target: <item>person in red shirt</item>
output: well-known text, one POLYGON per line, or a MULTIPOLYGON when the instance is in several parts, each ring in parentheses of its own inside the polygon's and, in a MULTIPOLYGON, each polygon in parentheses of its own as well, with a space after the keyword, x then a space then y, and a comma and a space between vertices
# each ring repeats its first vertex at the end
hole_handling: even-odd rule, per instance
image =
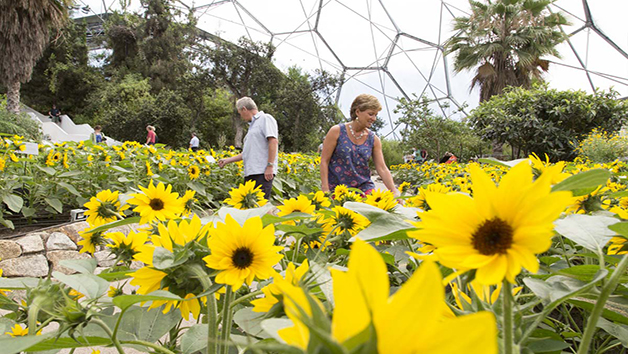
POLYGON ((149 125, 146 127, 147 131, 148 131, 146 144, 149 145, 154 145, 156 142, 156 138, 155 127, 150 125, 149 125))

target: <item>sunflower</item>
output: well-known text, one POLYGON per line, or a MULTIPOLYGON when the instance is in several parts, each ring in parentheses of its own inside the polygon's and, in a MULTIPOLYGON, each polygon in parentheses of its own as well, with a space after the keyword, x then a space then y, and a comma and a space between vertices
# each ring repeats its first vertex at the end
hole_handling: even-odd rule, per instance
POLYGON ((106 241, 103 235, 103 232, 97 232, 95 233, 91 231, 97 227, 89 227, 79 232, 79 236, 80 235, 82 239, 77 242, 77 245, 82 246, 79 253, 89 253, 93 255, 96 250, 96 247, 101 246, 106 244, 106 241))
POLYGON ((188 175, 191 180, 193 180, 197 179, 200 175, 200 169, 198 166, 194 165, 190 165, 187 170, 188 171, 188 175))
POLYGON ((151 168, 151 165, 149 161, 148 160, 145 162, 146 168, 146 175, 149 176, 153 176, 154 174, 151 168))
POLYGON ((170 185, 166 186, 161 182, 155 187, 152 179, 147 189, 139 185, 139 187, 143 193, 137 193, 130 195, 134 198, 128 200, 128 204, 138 205, 132 210, 139 213, 141 217, 140 224, 148 223, 156 219, 163 221, 177 217, 182 213, 184 208, 180 201, 176 192, 171 192, 172 186, 170 185))
POLYGON ((331 210, 335 213, 328 218, 321 220, 324 222, 323 229, 328 232, 333 232, 334 235, 339 235, 347 231, 351 236, 355 236, 360 231, 369 225, 370 221, 360 214, 346 208, 340 206, 336 206, 331 210))
POLYGON ((341 184, 336 186, 333 192, 333 198, 335 199, 339 199, 343 197, 343 195, 349 192, 349 190, 347 186, 343 184, 341 184))
MULTIPOLYGON (((295 212, 299 212, 309 214, 313 214, 316 207, 311 202, 305 195, 300 195, 296 198, 292 198, 285 200, 283 205, 276 207, 280 211, 276 214, 279 216, 285 216, 295 212)), ((295 221, 289 220, 284 222, 284 224, 295 225, 295 221)))
POLYGON ((233 188, 229 193, 231 197, 224 200, 225 204, 231 205, 238 209, 243 210, 259 207, 265 205, 267 202, 259 185, 257 187, 255 181, 250 180, 241 185, 240 183, 239 188, 233 188))
POLYGON ((480 283, 488 285, 499 283, 505 278, 512 283, 523 267, 534 273, 538 270, 539 264, 535 254, 546 251, 551 245, 551 239, 553 235, 553 222, 570 203, 572 198, 570 192, 551 192, 551 174, 542 174, 534 183, 530 164, 520 163, 512 168, 497 187, 486 173, 478 166, 469 166, 474 193, 473 197, 458 193, 443 194, 437 193, 427 193, 427 201, 432 209, 421 214, 422 222, 414 223, 421 230, 409 232, 409 236, 431 244, 436 247, 435 253, 442 264, 451 268, 464 269, 477 269, 476 277, 480 283))
MULTIPOLYGON (((364 344, 355 340, 376 341, 377 352, 381 354, 440 353, 464 352, 470 354, 494 354, 498 353, 496 321, 492 313, 482 312, 460 317, 445 316, 447 308, 440 272, 434 262, 425 262, 395 294, 390 296, 390 288, 386 265, 380 254, 371 246, 358 239, 354 244, 350 253, 348 272, 331 269, 335 305, 331 325, 331 337, 340 344, 353 347, 364 344), (366 336, 359 336, 370 327, 376 332, 366 336)), ((278 335, 289 344, 305 350, 309 343, 309 328, 304 324, 305 316, 311 317, 314 309, 311 304, 318 304, 315 298, 306 294, 303 289, 281 281, 279 286, 282 291, 286 313, 295 325, 278 331, 278 335)))
POLYGON ((218 223, 215 229, 210 230, 211 237, 207 241, 211 254, 203 259, 209 268, 215 269, 220 271, 216 277, 215 282, 221 284, 227 284, 238 290, 244 282, 250 285, 254 278, 265 279, 271 277, 275 272, 272 267, 283 258, 283 255, 276 253, 284 249, 280 246, 274 246, 275 238, 273 224, 263 227, 260 216, 247 219, 242 227, 228 214, 224 223, 218 223))
POLYGON ((19 158, 13 153, 10 154, 10 159, 14 162, 19 162, 19 158))
POLYGON ((380 190, 381 189, 377 189, 370 192, 372 193, 366 196, 365 203, 376 207, 386 211, 392 211, 398 204, 395 198, 393 193, 388 190, 384 191, 380 190))
POLYGON ((28 335, 28 329, 27 327, 22 325, 23 324, 16 324, 10 329, 12 330, 4 333, 14 337, 24 336, 28 335))
MULTIPOLYGON (((590 193, 586 195, 575 197, 572 199, 572 203, 567 210, 568 213, 581 214, 585 214, 596 211, 605 210, 609 209, 611 200, 604 194, 609 188, 600 186, 590 193)), ((614 210, 609 210, 616 213, 619 211, 614 208, 614 210)), ((618 213, 620 216, 622 215, 618 213)))
POLYGON ((0 157, 0 171, 3 171, 5 169, 6 165, 6 160, 0 157))
POLYGON ((427 186, 428 187, 423 187, 419 188, 418 194, 414 197, 407 199, 407 205, 409 206, 421 208, 421 209, 426 211, 430 209, 430 208, 426 201, 426 193, 434 192, 443 194, 450 193, 451 189, 439 183, 434 183, 427 186))
POLYGON ((118 296, 122 295, 124 294, 122 289, 117 287, 111 286, 110 285, 109 291, 108 289, 107 295, 112 298, 118 296))
POLYGON ((65 169, 69 169, 70 167, 68 161, 68 157, 67 153, 64 153, 63 156, 63 160, 62 158, 63 165, 65 169))
POLYGON ((99 226, 116 220, 120 217, 120 213, 128 208, 128 204, 121 207, 119 199, 119 191, 112 192, 109 190, 105 190, 100 192, 88 202, 84 204, 84 207, 88 209, 84 214, 87 216, 87 222, 93 226, 99 226))
POLYGON ((130 231, 127 236, 120 232, 113 232, 105 234, 105 237, 111 241, 107 246, 113 254, 115 254, 118 260, 125 262, 130 263, 136 254, 140 252, 148 239, 148 233, 144 232, 138 232, 130 231))
POLYGON ((610 255, 619 255, 628 254, 628 240, 626 237, 622 236, 616 236, 611 238, 607 253, 610 255))
POLYGON ((290 284, 295 285, 299 285, 309 268, 308 260, 306 259, 300 266, 295 268, 295 265, 291 262, 289 263, 285 272, 285 277, 283 278, 276 274, 273 283, 261 289, 264 294, 264 297, 251 301, 251 304, 254 305, 253 312, 268 312, 279 300, 281 293, 278 283, 282 281, 288 282, 290 284))
POLYGON ((189 319, 190 313, 196 319, 199 315, 201 306, 200 301, 206 301, 206 298, 198 299, 195 294, 200 294, 203 289, 197 277, 189 272, 192 265, 196 264, 202 267, 201 255, 208 254, 192 251, 194 255, 182 264, 157 271, 153 266, 153 256, 156 248, 160 247, 174 253, 173 257, 177 257, 179 251, 187 253, 189 258, 190 243, 202 240, 207 237, 208 230, 213 224, 202 225, 200 218, 195 215, 192 219, 179 221, 171 220, 166 225, 159 223, 157 227, 157 234, 150 235, 152 244, 145 244, 139 248, 139 252, 134 255, 134 259, 142 262, 147 265, 130 275, 134 278, 129 284, 139 286, 138 293, 145 294, 161 289, 171 292, 187 300, 183 301, 153 301, 149 309, 156 308, 165 305, 162 312, 166 313, 175 308, 179 308, 183 319, 189 319))
POLYGON ((198 199, 194 198, 196 192, 192 190, 187 190, 185 194, 181 197, 180 201, 184 207, 183 215, 188 215, 192 212, 194 205, 194 203, 198 201, 196 200, 198 199))
POLYGON ((316 191, 318 192, 313 192, 309 194, 312 204, 316 206, 314 207, 317 209, 327 208, 331 206, 331 201, 326 197, 324 192, 320 191, 316 191))

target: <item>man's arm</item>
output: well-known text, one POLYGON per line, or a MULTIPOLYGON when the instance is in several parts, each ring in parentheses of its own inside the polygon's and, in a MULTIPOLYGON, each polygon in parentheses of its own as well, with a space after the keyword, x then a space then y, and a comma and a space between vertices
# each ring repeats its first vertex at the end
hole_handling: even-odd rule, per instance
POLYGON ((241 161, 242 159, 242 155, 241 153, 237 155, 226 159, 220 159, 218 162, 219 167, 222 168, 227 164, 234 162, 241 161))
POLYGON ((278 139, 274 137, 267 137, 268 145, 268 163, 264 174, 267 181, 269 181, 273 178, 274 172, 274 165, 276 164, 275 157, 277 153, 278 149, 278 139))

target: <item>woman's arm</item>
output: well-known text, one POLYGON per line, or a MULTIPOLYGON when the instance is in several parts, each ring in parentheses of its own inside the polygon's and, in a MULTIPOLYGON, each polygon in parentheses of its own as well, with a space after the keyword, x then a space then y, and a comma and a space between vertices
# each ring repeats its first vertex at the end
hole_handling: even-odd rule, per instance
POLYGON ((399 197, 400 193, 395 186, 393 178, 387 166, 383 155, 381 141, 376 135, 374 138, 373 154, 372 154, 375 166, 378 174, 387 188, 393 193, 395 197, 399 197))
POLYGON ((336 125, 331 128, 328 132, 324 140, 320 160, 320 166, 321 188, 322 192, 329 192, 328 174, 329 162, 334 151, 336 147, 338 138, 340 133, 340 128, 336 125))

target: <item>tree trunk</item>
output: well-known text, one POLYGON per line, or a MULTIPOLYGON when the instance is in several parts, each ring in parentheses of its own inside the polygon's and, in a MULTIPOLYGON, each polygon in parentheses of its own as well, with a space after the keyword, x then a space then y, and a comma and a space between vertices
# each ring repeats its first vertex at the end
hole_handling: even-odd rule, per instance
POLYGON ((497 159, 501 160, 504 158, 503 153, 503 143, 500 143, 496 141, 493 141, 492 144, 492 156, 497 159))
POLYGON ((20 90, 21 84, 18 79, 10 83, 7 86, 7 111, 13 113, 18 114, 20 111, 20 90))

